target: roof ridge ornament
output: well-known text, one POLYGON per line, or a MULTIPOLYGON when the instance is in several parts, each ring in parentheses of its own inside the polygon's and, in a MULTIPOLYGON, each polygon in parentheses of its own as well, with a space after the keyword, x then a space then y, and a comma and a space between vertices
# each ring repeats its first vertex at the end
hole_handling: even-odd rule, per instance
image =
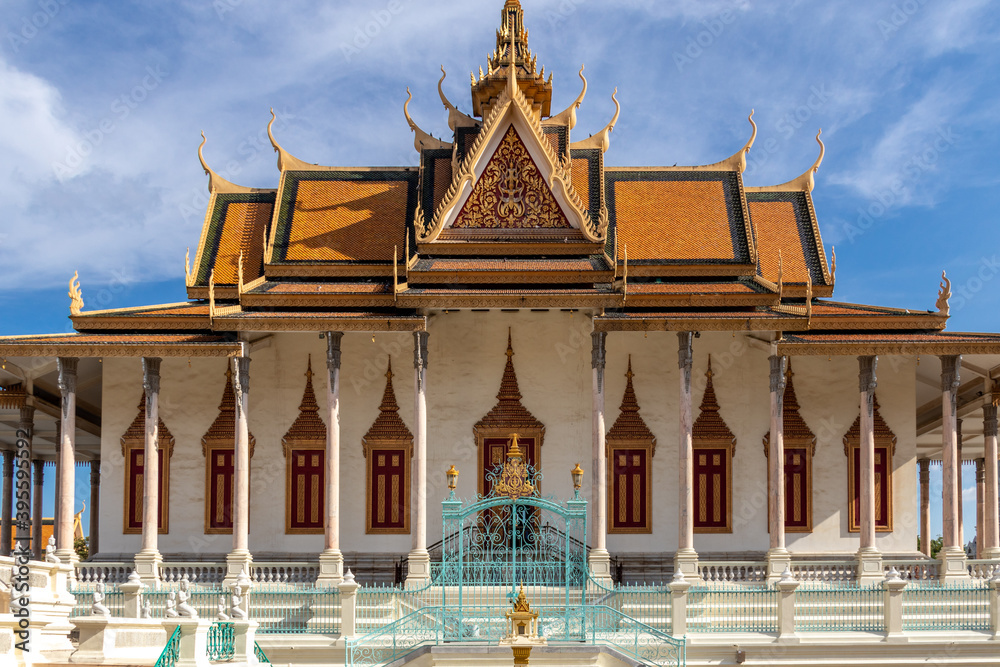
POLYGON ((588 90, 588 81, 584 75, 585 65, 581 65, 579 76, 583 83, 583 88, 581 92, 574 102, 565 110, 555 116, 550 117, 548 122, 561 125, 566 124, 570 130, 575 129, 577 122, 577 111, 582 105, 588 90))
POLYGON ((754 145, 758 134, 758 126, 754 120, 755 110, 752 109, 748 118, 748 120, 752 127, 752 133, 750 138, 740 150, 729 158, 713 164, 697 166, 677 166, 666 168, 667 171, 675 170, 676 171, 737 171, 742 174, 746 171, 747 163, 747 156, 754 145))
POLYGON ((79 316, 84 306, 84 302, 82 298, 82 292, 79 280, 78 271, 75 271, 73 277, 69 282, 69 290, 68 295, 71 300, 70 308, 71 316, 79 316))
POLYGON ((947 278, 945 270, 942 273, 942 281, 938 295, 938 299, 936 303, 938 310, 938 315, 946 318, 950 316, 950 299, 952 295, 952 282, 947 278))
POLYGON ((421 129, 413 120, 408 111, 408 107, 413 97, 409 87, 407 87, 408 98, 404 104, 404 115, 410 128, 415 134, 414 148, 419 154, 424 150, 452 149, 452 144, 435 138, 421 129))
MULTIPOLYGON (((481 124, 470 116, 462 112, 454 105, 449 101, 443 90, 443 83, 447 76, 444 66, 442 64, 441 68, 442 76, 438 83, 438 88, 439 96, 444 106, 449 112, 449 128, 454 132, 460 127, 475 127, 481 124)), ((482 71, 480 67, 480 78, 482 78, 482 71)), ((473 76, 473 84, 475 84, 475 80, 473 76)))
POLYGON ((277 117, 272 106, 270 110, 271 118, 267 126, 267 133, 272 146, 275 152, 279 154, 277 165, 279 170, 283 172, 293 170, 310 170, 315 169, 316 165, 309 164, 293 156, 280 146, 274 136, 273 131, 273 126, 276 121, 277 117))
POLYGON ((203 140, 198 149, 198 157, 205 174, 209 176, 209 184, 208 189, 211 194, 224 193, 245 193, 254 192, 253 188, 237 185, 223 178, 210 168, 205 159, 203 153, 203 149, 207 142, 205 131, 201 131, 201 136, 203 140))
POLYGON ((186 287, 190 287, 192 283, 191 280, 190 251, 190 247, 188 247, 186 252, 185 259, 185 283, 186 287))
POLYGON ((800 192, 812 193, 815 187, 815 176, 824 161, 826 150, 825 144, 821 138, 822 132, 820 128, 816 136, 816 140, 820 147, 820 152, 818 157, 811 167, 802 175, 784 184, 751 189, 752 191, 765 192, 800 192))
POLYGON ((621 110, 621 106, 617 98, 618 88, 616 87, 612 95, 612 98, 616 106, 616 111, 612 119, 604 129, 588 138, 571 144, 569 149, 582 149, 599 148, 604 154, 610 149, 610 135, 614 130, 619 119, 621 110))

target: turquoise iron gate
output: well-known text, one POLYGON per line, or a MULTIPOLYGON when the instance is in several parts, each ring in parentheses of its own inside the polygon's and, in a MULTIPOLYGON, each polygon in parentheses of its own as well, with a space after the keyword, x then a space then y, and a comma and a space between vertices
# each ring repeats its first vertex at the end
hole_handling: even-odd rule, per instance
POLYGON ((548 638, 583 639, 583 609, 587 579, 586 545, 587 503, 576 493, 574 498, 564 503, 540 495, 539 487, 543 476, 522 459, 514 435, 507 461, 487 475, 489 492, 472 503, 464 503, 452 494, 443 503, 443 541, 440 574, 436 583, 442 587, 445 640, 450 641, 496 641, 507 634, 506 613, 522 585, 533 608, 541 613, 543 631, 548 638))

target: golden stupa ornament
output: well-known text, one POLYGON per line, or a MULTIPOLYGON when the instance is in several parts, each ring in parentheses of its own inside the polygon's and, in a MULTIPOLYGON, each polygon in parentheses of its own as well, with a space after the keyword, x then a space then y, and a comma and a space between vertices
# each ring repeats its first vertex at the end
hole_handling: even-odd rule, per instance
POLYGON ((507 636, 500 641, 500 645, 510 645, 513 651, 516 665, 527 665, 529 660, 532 647, 547 644, 545 638, 540 635, 540 621, 538 612, 532 610, 522 584, 511 611, 506 611, 506 616, 509 622, 509 631, 507 636))
POLYGON ((504 496, 513 500, 534 495, 535 489, 529 480, 530 474, 527 463, 523 460, 523 456, 518 446, 518 434, 512 434, 506 462, 500 472, 498 480, 493 486, 494 493, 498 496, 504 496))

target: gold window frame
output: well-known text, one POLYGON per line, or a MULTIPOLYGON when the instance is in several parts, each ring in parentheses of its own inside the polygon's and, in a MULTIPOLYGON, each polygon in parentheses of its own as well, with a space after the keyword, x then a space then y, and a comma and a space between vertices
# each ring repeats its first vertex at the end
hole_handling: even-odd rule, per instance
MULTIPOLYGON (((808 534, 814 532, 814 500, 813 477, 813 461, 815 453, 816 443, 815 438, 799 437, 783 438, 783 450, 794 449, 804 449, 806 453, 806 488, 802 497, 808 497, 806 517, 807 526, 803 527, 788 527, 786 518, 785 533, 808 534)), ((766 437, 764 447, 765 459, 769 459, 769 443, 766 437)), ((768 463, 767 468, 768 489, 771 489, 771 467, 768 463)), ((771 495, 768 492, 768 508, 770 513, 771 495)), ((767 530, 770 531, 770 523, 767 530)))
MULTIPOLYGON (((132 440, 122 441, 122 451, 125 461, 125 487, 123 497, 123 535, 141 535, 143 531, 141 527, 137 528, 129 527, 128 518, 134 510, 130 505, 130 491, 133 472, 132 459, 131 453, 136 450, 144 450, 146 443, 132 440)), ((160 466, 159 473, 162 477, 162 493, 160 499, 160 513, 158 525, 158 534, 164 535, 169 533, 169 467, 169 463, 173 453, 173 439, 166 440, 161 437, 158 450, 165 447, 162 466, 160 466)), ((143 502, 143 498, 136 498, 136 502, 143 502)), ((145 512, 143 517, 145 521, 145 512)))
MULTIPOLYGON (((233 481, 235 485, 235 443, 229 443, 222 441, 202 441, 202 449, 205 462, 205 492, 204 535, 231 535, 233 531, 231 528, 215 528, 211 526, 211 515, 215 508, 210 506, 212 481, 211 466, 212 457, 216 451, 234 451, 234 466, 233 481)), ((250 437, 249 457, 251 461, 254 455, 255 445, 253 436, 250 437)), ((234 490, 233 499, 235 511, 236 494, 234 490)))

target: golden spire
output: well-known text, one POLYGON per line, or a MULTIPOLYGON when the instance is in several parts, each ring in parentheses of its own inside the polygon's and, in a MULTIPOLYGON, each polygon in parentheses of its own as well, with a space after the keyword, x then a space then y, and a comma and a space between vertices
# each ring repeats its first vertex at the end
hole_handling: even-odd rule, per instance
POLYGON ((711 358, 709 356, 708 369, 706 373, 707 383, 699 415, 692 428, 692 433, 695 440, 706 440, 721 444, 731 442, 735 445, 735 436, 720 415, 720 408, 714 388, 714 374, 712 370, 711 358))
POLYGON ((69 283, 69 290, 68 295, 71 300, 70 310, 72 316, 76 316, 80 314, 84 306, 79 279, 78 272, 75 272, 73 277, 69 283))

